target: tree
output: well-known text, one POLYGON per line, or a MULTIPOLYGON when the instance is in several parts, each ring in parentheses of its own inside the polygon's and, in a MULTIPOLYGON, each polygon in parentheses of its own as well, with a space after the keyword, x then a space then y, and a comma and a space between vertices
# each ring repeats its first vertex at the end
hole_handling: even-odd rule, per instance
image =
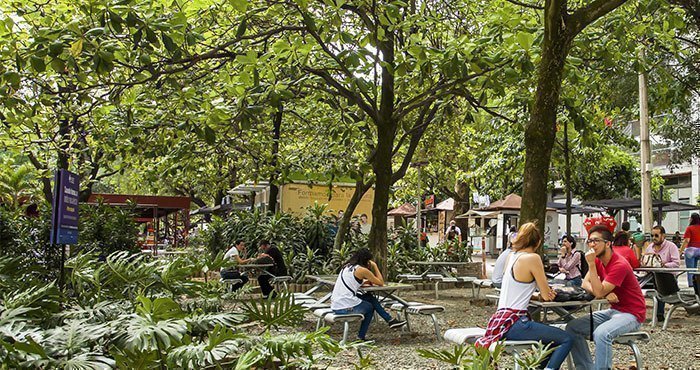
POLYGON ((524 181, 521 214, 521 222, 537 221, 539 228, 543 231, 547 198, 547 187, 552 150, 555 138, 557 113, 565 63, 573 41, 580 32, 589 25, 622 5, 626 0, 596 0, 577 9, 570 9, 567 0, 545 0, 544 8, 538 8, 543 11, 544 35, 541 46, 541 58, 538 68, 538 80, 529 122, 525 129, 525 138, 526 154, 523 175, 524 181))

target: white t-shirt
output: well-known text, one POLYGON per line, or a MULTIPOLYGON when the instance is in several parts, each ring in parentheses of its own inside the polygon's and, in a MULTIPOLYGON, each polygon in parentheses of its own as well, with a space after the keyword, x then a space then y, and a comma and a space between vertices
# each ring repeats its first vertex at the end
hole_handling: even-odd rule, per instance
MULTIPOLYGON (((457 226, 455 226, 455 237, 461 235, 461 229, 457 226)), ((448 226, 446 232, 445 231, 445 235, 446 237, 449 233, 452 227, 453 226, 448 226)))
POLYGON ((236 256, 240 256, 240 254, 237 248, 235 247, 233 247, 229 249, 224 256, 224 259, 233 259, 235 255, 236 256))

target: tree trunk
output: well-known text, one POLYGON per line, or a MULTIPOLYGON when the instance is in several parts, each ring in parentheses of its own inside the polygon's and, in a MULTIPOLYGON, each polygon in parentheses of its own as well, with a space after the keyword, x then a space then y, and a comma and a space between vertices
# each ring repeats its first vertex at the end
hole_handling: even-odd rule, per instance
POLYGON ((273 170, 269 180, 270 189, 268 211, 271 213, 276 213, 278 209, 278 205, 277 200, 279 191, 278 180, 280 173, 278 167, 279 163, 278 159, 279 153, 279 147, 280 135, 283 113, 283 106, 281 102, 274 116, 273 123, 273 133, 272 156, 272 161, 271 163, 273 170))
POLYGON ((386 276, 387 268, 387 216, 392 174, 392 147, 393 143, 395 126, 392 124, 380 124, 377 128, 378 137, 375 157, 373 163, 373 168, 376 178, 376 182, 372 212, 372 225, 369 237, 369 247, 375 259, 378 263, 383 275, 386 276))
POLYGON ((551 155, 556 133, 556 118, 563 75, 564 64, 571 44, 571 38, 566 33, 561 14, 565 14, 565 9, 552 9, 549 7, 545 9, 545 35, 542 48, 542 57, 538 71, 538 81, 534 104, 529 123, 526 127, 525 132, 526 160, 524 170, 524 179, 520 223, 535 221, 544 236, 546 206, 547 200, 547 188, 551 155))
POLYGON ((344 212, 343 218, 339 222, 337 233, 334 240, 334 249, 339 249, 344 244, 345 238, 349 229, 349 224, 353 214, 357 206, 366 192, 368 191, 372 184, 364 184, 361 180, 355 183, 355 190, 344 212))
MULTIPOLYGON (((454 209, 453 213, 455 217, 456 216, 463 214, 469 211, 471 203, 470 200, 470 188, 468 183, 463 181, 458 180, 455 185, 455 192, 456 196, 454 198, 454 209)), ((468 225, 466 219, 457 219, 457 225, 464 232, 468 230, 468 225)), ((464 235, 465 238, 462 240, 465 240, 468 235, 464 235)), ((438 230, 439 233, 443 232, 443 230, 438 230)))

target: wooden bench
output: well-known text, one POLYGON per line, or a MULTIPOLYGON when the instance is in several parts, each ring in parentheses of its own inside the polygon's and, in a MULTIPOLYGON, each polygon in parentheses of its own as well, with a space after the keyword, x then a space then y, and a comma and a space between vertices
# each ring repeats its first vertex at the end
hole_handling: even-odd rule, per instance
POLYGON ((335 314, 332 309, 328 308, 321 308, 313 311, 313 314, 318 318, 316 330, 320 330, 322 321, 324 321, 330 324, 339 323, 343 323, 344 328, 343 333, 343 338, 340 344, 344 344, 347 340, 350 322, 358 322, 364 320, 364 315, 360 314, 335 314))
POLYGON ((420 303, 421 302, 408 302, 408 307, 398 301, 390 306, 391 309, 398 312, 403 312, 406 322, 408 330, 410 331, 410 327, 409 314, 430 316, 433 322, 435 332, 437 340, 441 339, 439 323, 436 316, 437 313, 444 312, 445 308, 443 306, 420 303))

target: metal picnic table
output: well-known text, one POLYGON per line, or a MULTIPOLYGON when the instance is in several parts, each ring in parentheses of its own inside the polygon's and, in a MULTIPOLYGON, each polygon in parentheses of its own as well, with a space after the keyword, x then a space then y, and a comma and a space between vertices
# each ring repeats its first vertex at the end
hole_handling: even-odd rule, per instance
MULTIPOLYGON (((394 293, 399 290, 410 290, 414 289, 414 285, 392 282, 385 282, 385 285, 381 286, 372 285, 370 286, 362 286, 361 289, 366 292, 374 292, 386 298, 395 300, 396 301, 407 307, 410 306, 408 302, 397 296, 394 293)), ((328 287, 332 289, 334 287, 337 280, 337 275, 309 275, 308 278, 316 281, 317 285, 308 292, 313 292, 323 287, 328 287)), ((330 292, 317 301, 322 303, 327 301, 331 298, 332 292, 330 292)))
POLYGON ((676 277, 677 277, 685 273, 695 273, 700 274, 700 267, 696 268, 678 267, 640 267, 633 270, 636 272, 643 272, 647 274, 638 278, 640 286, 644 286, 648 283, 653 279, 653 273, 664 273, 677 274, 676 277))
POLYGON ((436 299, 439 299, 438 288, 440 282, 466 282, 470 283, 472 291, 472 297, 475 297, 475 288, 474 283, 477 279, 476 277, 466 276, 455 276, 456 274, 451 270, 454 268, 467 265, 467 262, 434 261, 409 261, 408 264, 416 266, 426 266, 425 270, 422 274, 413 275, 417 278, 420 277, 420 279, 425 280, 435 281, 435 295, 436 299), (436 268, 433 270, 438 270, 436 274, 431 274, 431 266, 436 268))

